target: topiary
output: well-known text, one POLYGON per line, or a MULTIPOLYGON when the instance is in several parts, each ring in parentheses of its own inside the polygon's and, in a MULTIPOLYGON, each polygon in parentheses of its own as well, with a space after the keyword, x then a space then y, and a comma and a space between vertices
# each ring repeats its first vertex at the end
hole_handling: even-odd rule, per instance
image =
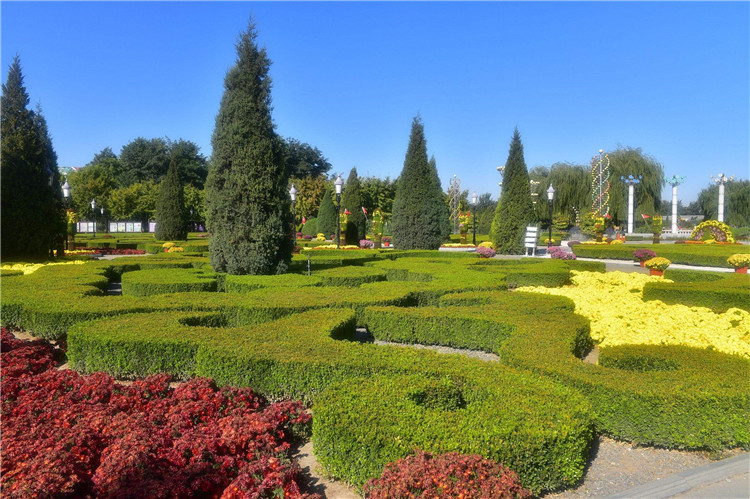
POLYGON ((399 178, 394 201, 391 227, 394 243, 399 249, 438 249, 450 232, 449 213, 435 165, 434 158, 428 162, 424 126, 421 119, 418 115, 413 119, 410 139, 402 171, 399 178))
POLYGON ((318 231, 319 231, 325 234, 335 234, 336 230, 336 225, 337 211, 334 202, 334 197, 333 188, 329 185, 327 188, 321 201, 317 216, 318 231))
POLYGON ((529 177, 523 154, 523 147, 518 129, 516 127, 510 146, 509 154, 504 171, 501 197, 496 209, 491 229, 490 238, 494 244, 497 252, 503 254, 524 254, 523 238, 526 226, 533 220, 533 206, 529 189, 529 177))
POLYGON ((167 174, 159 185, 159 192, 156 204, 156 224, 155 239, 160 240, 186 240, 188 231, 183 186, 180 179, 178 161, 173 156, 167 174))

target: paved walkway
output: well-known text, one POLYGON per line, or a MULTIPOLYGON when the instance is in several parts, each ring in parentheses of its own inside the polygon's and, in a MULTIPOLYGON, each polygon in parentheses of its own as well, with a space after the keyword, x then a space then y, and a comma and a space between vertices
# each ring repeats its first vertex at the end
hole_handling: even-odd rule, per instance
POLYGON ((621 498, 750 498, 750 453, 745 453, 738 456, 702 466, 685 472, 680 473, 615 494, 607 497, 612 499, 621 498))

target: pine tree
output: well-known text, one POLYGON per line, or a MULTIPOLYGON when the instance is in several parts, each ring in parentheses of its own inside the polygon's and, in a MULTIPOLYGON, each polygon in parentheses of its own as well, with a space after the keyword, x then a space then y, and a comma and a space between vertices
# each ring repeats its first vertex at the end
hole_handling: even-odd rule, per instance
POLYGON ((413 119, 409 144, 407 150, 403 169, 399 178, 394 201, 391 227, 394 245, 400 249, 437 249, 450 233, 449 214, 435 164, 428 161, 424 127, 421 118, 418 116, 413 119))
POLYGON ((533 220, 533 205, 531 199, 529 177, 523 154, 523 147, 518 129, 516 128, 510 145, 509 154, 505 166, 501 196, 497 206, 492 224, 490 236, 497 252, 503 254, 523 254, 524 250, 523 240, 527 224, 533 220))
POLYGON ((60 238, 62 208, 56 157, 44 118, 41 114, 28 109, 29 97, 24 86, 19 57, 15 56, 10 66, 6 83, 2 86, 0 134, 2 138, 0 153, 2 160, 0 167, 1 185, 1 247, 2 257, 44 258, 60 238))
POLYGON ((326 190, 321 202, 317 217, 318 232, 324 233, 326 239, 336 232, 336 225, 337 211, 333 199, 334 193, 334 189, 329 185, 326 190))
POLYGON ((346 234, 346 244, 358 245, 360 240, 365 238, 367 229, 366 224, 366 219, 362 207, 361 187, 355 166, 351 171, 344 186, 342 194, 342 210, 347 210, 352 214, 348 215, 346 234))
POLYGON ((211 264, 216 271, 234 274, 268 274, 285 272, 290 262, 293 245, 291 206, 287 189, 289 172, 284 162, 280 140, 275 132, 271 114, 271 80, 268 74, 270 63, 265 50, 256 45, 257 34, 252 19, 246 32, 241 33, 237 46, 237 63, 227 73, 224 84, 225 88, 212 137, 213 155, 206 188, 207 224, 212 235, 209 246, 211 264))
POLYGON ((156 205, 156 227, 155 238, 162 241, 181 240, 187 240, 187 221, 184 198, 184 189, 181 181, 177 159, 173 156, 166 175, 159 185, 158 199, 156 205))

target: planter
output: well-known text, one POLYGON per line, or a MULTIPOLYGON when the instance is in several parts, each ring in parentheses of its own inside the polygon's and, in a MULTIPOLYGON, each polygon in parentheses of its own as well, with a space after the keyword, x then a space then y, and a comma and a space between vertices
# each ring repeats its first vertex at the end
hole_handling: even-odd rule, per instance
POLYGON ((467 233, 461 233, 460 236, 460 244, 466 244, 467 233))
POLYGON ((664 272, 663 270, 652 269, 648 269, 650 270, 650 275, 653 276, 663 276, 664 272))
POLYGON ((645 269, 645 260, 640 260, 640 267, 644 267, 645 269))
POLYGON ((746 274, 748 273, 748 267, 746 266, 744 267, 735 267, 735 273, 746 274))
POLYGON ((389 247, 390 243, 388 242, 383 242, 382 245, 383 243, 383 247, 389 247))
POLYGON ((654 235, 653 238, 653 244, 659 244, 660 242, 660 235, 654 235))

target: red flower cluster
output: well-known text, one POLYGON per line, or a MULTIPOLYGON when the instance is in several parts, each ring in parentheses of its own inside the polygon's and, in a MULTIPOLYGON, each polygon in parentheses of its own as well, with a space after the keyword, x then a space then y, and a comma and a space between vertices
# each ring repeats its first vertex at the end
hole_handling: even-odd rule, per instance
POLYGON ((453 452, 437 456, 421 451, 416 454, 389 464, 379 479, 369 481, 365 487, 365 494, 368 499, 378 499, 420 497, 493 498, 531 498, 531 492, 521 487, 516 474, 501 464, 485 459, 477 455, 464 455, 453 452))
POLYGON ((65 496, 86 497, 142 497, 155 498, 210 497, 214 498, 311 497, 300 493, 299 465, 289 459, 290 441, 308 431, 311 418, 300 402, 288 401, 268 404, 248 388, 216 387, 211 379, 198 378, 172 389, 169 374, 155 375, 127 386, 116 384, 110 376, 100 373, 84 377, 73 371, 50 369, 55 364, 53 348, 44 341, 20 342, 3 328, 2 334, 2 431, 0 472, 3 497, 65 496))

